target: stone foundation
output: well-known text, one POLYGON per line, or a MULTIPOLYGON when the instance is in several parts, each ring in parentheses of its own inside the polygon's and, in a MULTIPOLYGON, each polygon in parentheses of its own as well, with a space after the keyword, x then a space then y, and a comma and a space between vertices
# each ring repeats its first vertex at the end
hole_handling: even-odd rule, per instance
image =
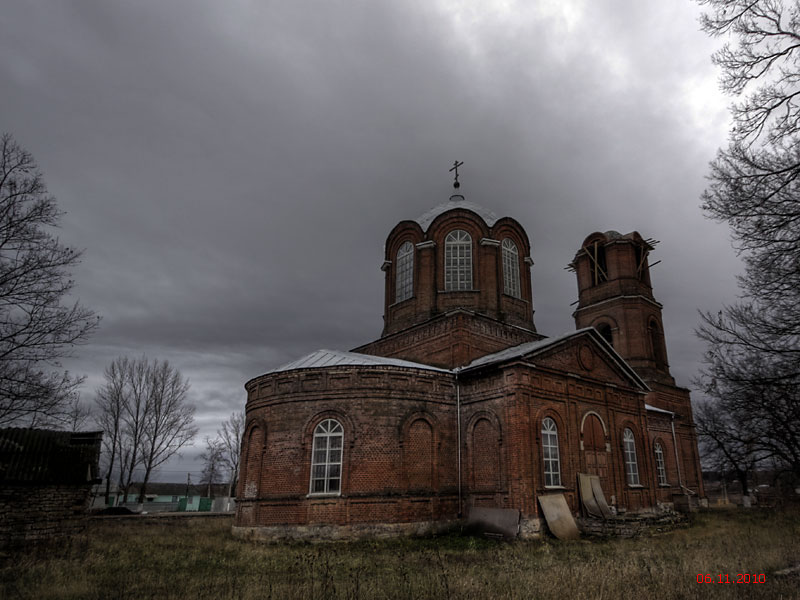
POLYGON ((672 511, 656 514, 648 513, 630 514, 612 517, 611 519, 581 518, 576 519, 580 530, 583 535, 607 537, 618 537, 627 538, 661 533, 675 529, 688 526, 688 521, 685 515, 672 511))

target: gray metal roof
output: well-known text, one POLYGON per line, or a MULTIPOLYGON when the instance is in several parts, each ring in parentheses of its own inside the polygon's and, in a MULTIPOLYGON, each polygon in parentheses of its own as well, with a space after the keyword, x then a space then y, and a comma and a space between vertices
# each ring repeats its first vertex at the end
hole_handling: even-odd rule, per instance
POLYGON ((498 217, 491 211, 472 202, 466 201, 462 195, 453 195, 450 200, 431 209, 416 219, 415 220, 425 232, 433 221, 440 215, 450 210, 458 208, 469 210, 477 214, 491 227, 498 221, 498 217))
POLYGON ((267 374, 306 368, 320 368, 347 365, 370 366, 392 366, 421 369, 443 372, 450 372, 449 370, 410 361, 336 350, 321 349, 294 361, 277 368, 267 374))
POLYGON ((645 408, 649 411, 662 413, 672 415, 676 414, 674 412, 659 408, 653 406, 648 404, 645 404, 645 408))

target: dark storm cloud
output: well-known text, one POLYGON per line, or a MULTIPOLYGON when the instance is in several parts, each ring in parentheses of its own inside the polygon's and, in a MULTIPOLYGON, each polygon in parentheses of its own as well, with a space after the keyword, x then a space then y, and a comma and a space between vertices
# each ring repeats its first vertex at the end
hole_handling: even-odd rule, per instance
POLYGON ((318 347, 349 349, 379 336, 383 301, 382 244, 396 221, 416 217, 451 194, 448 169, 454 158, 465 161, 462 180, 467 199, 517 219, 528 231, 533 247, 533 284, 537 327, 547 335, 573 329, 570 304, 577 298, 573 274, 563 270, 589 232, 616 229, 662 240, 654 255, 653 290, 662 303, 673 375, 687 386, 703 351, 693 334, 699 308, 715 309, 734 295, 737 268, 724 227, 704 221, 698 206, 708 162, 725 137, 727 115, 709 58, 714 45, 699 32, 692 3, 582 2, 404 2, 386 3, 224 2, 8 2, 0 15, 0 125, 35 155, 65 215, 61 239, 86 251, 76 277, 76 296, 103 315, 102 328, 70 366, 89 375, 83 394, 90 400, 110 358, 124 354, 168 358, 190 378, 203 435, 211 435, 231 410, 243 408, 243 382, 318 347))

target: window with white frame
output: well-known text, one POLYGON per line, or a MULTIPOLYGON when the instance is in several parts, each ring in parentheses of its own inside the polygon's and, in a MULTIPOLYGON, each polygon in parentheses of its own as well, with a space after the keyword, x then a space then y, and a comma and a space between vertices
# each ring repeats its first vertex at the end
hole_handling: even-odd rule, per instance
POLYGON ((472 240, 470 235, 462 230, 454 230, 447 235, 445 239, 445 291, 471 290, 473 286, 472 279, 472 240))
POLYGON ((668 485, 666 474, 665 463, 663 451, 662 447, 660 443, 656 443, 654 447, 654 451, 657 473, 658 481, 659 485, 668 485))
POLYGON ((511 239, 507 238, 502 241, 502 253, 504 293, 517 298, 521 298, 519 267, 519 254, 516 246, 511 239))
POLYGON ((413 294, 413 271, 414 247, 410 242, 406 241, 401 246, 397 253, 396 260, 396 279, 395 302, 399 302, 410 298, 413 294))
POLYGON ((544 465, 545 487, 561 486, 560 471, 560 465, 557 428, 555 421, 551 418, 547 417, 542 422, 542 448, 544 465))
POLYGON ((343 435, 343 429, 340 423, 332 419, 326 419, 316 426, 313 437, 310 491, 311 494, 339 494, 341 490, 341 478, 343 435))
POLYGON ((623 438, 624 454, 626 469, 626 476, 628 485, 640 485, 634 435, 630 429, 626 428, 623 433, 623 438))

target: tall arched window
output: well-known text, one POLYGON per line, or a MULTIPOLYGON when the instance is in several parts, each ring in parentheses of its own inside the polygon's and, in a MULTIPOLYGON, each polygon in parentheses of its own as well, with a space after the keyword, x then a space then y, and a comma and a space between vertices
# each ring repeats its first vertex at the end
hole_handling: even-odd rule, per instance
POLYGON ((472 279, 472 243, 471 236, 463 230, 454 230, 447 235, 445 239, 445 291, 466 290, 471 290, 473 286, 472 279))
POLYGON ((317 425, 314 431, 313 439, 310 490, 310 494, 339 494, 341 490, 341 469, 342 463, 343 429, 340 423, 332 419, 326 419, 317 425))
POLYGON ((662 446, 659 442, 654 445, 654 451, 657 473, 658 481, 659 485, 666 485, 668 484, 667 480, 664 457, 662 446))
POLYGON ((517 298, 521 298, 519 267, 519 254, 516 246, 511 239, 507 238, 502 241, 502 255, 503 271, 504 293, 517 298))
POLYGON ((414 247, 409 241, 402 244, 397 253, 396 260, 396 279, 395 302, 399 302, 410 298, 413 294, 413 271, 414 247))
POLYGON ((560 465, 557 428, 555 421, 550 417, 543 419, 541 432, 542 440, 542 450, 544 465, 545 487, 561 486, 560 471, 560 465))
POLYGON ((623 438, 624 454, 626 469, 626 476, 628 485, 640 485, 634 435, 630 429, 626 428, 623 433, 623 438))

